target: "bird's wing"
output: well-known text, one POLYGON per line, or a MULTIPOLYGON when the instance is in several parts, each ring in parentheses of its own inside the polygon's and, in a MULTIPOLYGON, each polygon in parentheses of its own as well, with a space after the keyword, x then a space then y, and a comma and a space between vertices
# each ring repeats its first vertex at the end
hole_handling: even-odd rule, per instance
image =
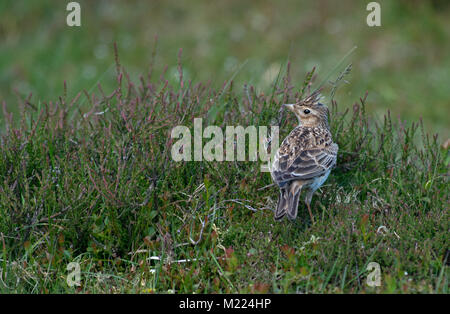
POLYGON ((272 170, 272 176, 274 180, 280 187, 292 180, 306 180, 321 176, 334 167, 336 163, 338 149, 338 145, 331 140, 331 135, 328 131, 324 132, 320 131, 314 132, 311 130, 306 130, 299 134, 291 133, 283 142, 275 157, 272 170))

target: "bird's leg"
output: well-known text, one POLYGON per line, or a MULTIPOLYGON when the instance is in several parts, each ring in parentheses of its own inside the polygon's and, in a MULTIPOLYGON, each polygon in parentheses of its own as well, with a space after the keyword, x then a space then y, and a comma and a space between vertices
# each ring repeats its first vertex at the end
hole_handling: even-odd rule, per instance
POLYGON ((315 223, 314 220, 311 210, 310 205, 309 203, 306 203, 309 213, 312 223, 313 224, 315 223))
POLYGON ((307 206, 312 223, 312 224, 316 223, 314 221, 314 217, 313 217, 311 209, 310 204, 314 191, 308 190, 307 194, 306 195, 305 202, 307 206))

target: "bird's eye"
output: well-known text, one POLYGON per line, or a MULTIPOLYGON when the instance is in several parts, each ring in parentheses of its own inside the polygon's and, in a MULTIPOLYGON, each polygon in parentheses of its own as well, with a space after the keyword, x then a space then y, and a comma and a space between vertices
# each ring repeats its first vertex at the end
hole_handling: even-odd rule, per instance
POLYGON ((310 110, 309 109, 305 109, 303 112, 306 114, 309 114, 310 112, 310 110))

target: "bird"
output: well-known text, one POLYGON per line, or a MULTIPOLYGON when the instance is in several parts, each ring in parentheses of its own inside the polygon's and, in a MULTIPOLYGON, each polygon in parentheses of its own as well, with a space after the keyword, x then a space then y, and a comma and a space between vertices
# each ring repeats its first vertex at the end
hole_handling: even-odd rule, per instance
POLYGON ((280 195, 274 215, 275 221, 281 221, 285 216, 292 221, 297 217, 299 198, 302 191, 306 192, 305 202, 313 225, 314 219, 310 205, 313 194, 327 179, 332 169, 336 166, 338 146, 333 140, 328 120, 329 110, 326 105, 322 104, 320 91, 316 91, 292 104, 286 104, 282 106, 294 113, 298 120, 298 124, 282 142, 275 154, 270 170, 273 181, 280 188, 280 195))

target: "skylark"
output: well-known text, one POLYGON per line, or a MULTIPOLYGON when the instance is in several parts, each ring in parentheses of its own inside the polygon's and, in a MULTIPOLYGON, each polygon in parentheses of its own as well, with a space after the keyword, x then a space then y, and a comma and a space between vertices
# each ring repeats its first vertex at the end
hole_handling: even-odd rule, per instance
POLYGON ((272 165, 271 174, 274 181, 280 188, 280 195, 274 217, 277 221, 282 219, 286 214, 291 221, 297 217, 299 198, 302 190, 306 190, 305 202, 312 222, 314 221, 310 206, 311 200, 314 193, 327 179, 331 170, 336 164, 338 145, 333 142, 329 127, 328 118, 329 111, 327 107, 319 102, 321 94, 317 91, 304 99, 294 104, 283 105, 298 117, 299 124, 283 141, 275 155, 272 165))

